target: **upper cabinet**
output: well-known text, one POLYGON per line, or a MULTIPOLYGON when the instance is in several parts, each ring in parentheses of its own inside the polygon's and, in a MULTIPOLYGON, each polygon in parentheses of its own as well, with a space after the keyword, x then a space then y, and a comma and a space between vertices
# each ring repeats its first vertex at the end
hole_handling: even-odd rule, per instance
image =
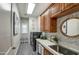
POLYGON ((52 19, 54 17, 58 17, 56 18, 61 17, 67 15, 74 12, 78 11, 79 7, 79 3, 56 3, 53 5, 52 6, 50 9, 51 11, 51 15, 52 19))
POLYGON ((47 32, 57 32, 57 18, 62 17, 66 15, 71 14, 71 13, 79 11, 79 3, 53 3, 55 4, 51 4, 48 8, 48 10, 47 8, 41 16, 40 17, 41 22, 40 20, 40 22, 41 26, 40 24, 41 28, 40 29, 42 30, 40 31, 47 32))
POLYGON ((48 10, 45 14, 45 30, 47 33, 50 29, 50 14, 48 10))
POLYGON ((62 4, 58 3, 59 4, 54 4, 54 5, 50 7, 50 11, 52 16, 57 14, 57 13, 61 12, 62 8, 61 9, 62 4))
POLYGON ((40 29, 43 33, 45 30, 45 16, 40 16, 40 29))
POLYGON ((62 9, 62 11, 68 10, 69 9, 78 4, 76 3, 62 3, 61 7, 62 9))
POLYGON ((45 17, 45 32, 56 32, 57 30, 57 18, 50 18, 49 14, 48 16, 47 14, 45 17))
POLYGON ((40 25, 41 29, 40 27, 41 31, 46 32, 56 32, 57 30, 56 26, 57 28, 57 21, 56 20, 58 19, 54 18, 51 18, 50 15, 50 11, 49 9, 46 13, 41 16, 40 21, 40 25))
POLYGON ((57 18, 51 18, 50 25, 51 23, 50 28, 50 32, 57 32, 57 18))

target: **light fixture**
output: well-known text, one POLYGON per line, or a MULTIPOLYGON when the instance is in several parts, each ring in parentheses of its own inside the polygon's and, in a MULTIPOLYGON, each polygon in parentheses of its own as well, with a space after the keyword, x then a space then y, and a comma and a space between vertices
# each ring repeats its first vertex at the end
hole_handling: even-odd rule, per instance
POLYGON ((28 14, 32 14, 33 10, 34 10, 35 4, 33 3, 28 3, 27 15, 28 14))
POLYGON ((1 5, 0 3, 0 7, 4 10, 6 11, 10 11, 11 9, 11 5, 8 3, 2 3, 1 5))

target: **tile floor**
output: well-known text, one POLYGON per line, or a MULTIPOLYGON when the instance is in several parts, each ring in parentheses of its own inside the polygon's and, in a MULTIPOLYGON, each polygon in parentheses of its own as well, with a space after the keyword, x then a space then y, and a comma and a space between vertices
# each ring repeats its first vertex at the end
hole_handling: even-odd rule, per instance
POLYGON ((19 49, 17 53, 17 55, 35 55, 35 52, 33 52, 31 45, 26 42, 22 42, 20 45, 19 49))

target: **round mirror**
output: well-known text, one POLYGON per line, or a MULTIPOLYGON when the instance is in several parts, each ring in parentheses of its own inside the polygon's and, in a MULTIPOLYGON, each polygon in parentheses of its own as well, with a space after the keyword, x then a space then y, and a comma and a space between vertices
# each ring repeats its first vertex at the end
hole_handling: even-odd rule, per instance
POLYGON ((60 29, 63 35, 70 37, 75 37, 79 36, 79 18, 70 18, 66 19, 66 20, 62 22, 60 29))

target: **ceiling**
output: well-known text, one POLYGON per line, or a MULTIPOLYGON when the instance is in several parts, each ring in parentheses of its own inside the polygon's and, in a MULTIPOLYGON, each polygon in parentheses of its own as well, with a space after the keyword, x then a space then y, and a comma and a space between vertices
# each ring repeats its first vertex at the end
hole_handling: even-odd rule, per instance
POLYGON ((26 18, 30 16, 32 16, 36 17, 40 15, 50 4, 51 3, 35 3, 36 5, 34 9, 32 14, 30 15, 27 14, 28 3, 18 3, 16 4, 19 11, 20 17, 22 17, 26 18))

